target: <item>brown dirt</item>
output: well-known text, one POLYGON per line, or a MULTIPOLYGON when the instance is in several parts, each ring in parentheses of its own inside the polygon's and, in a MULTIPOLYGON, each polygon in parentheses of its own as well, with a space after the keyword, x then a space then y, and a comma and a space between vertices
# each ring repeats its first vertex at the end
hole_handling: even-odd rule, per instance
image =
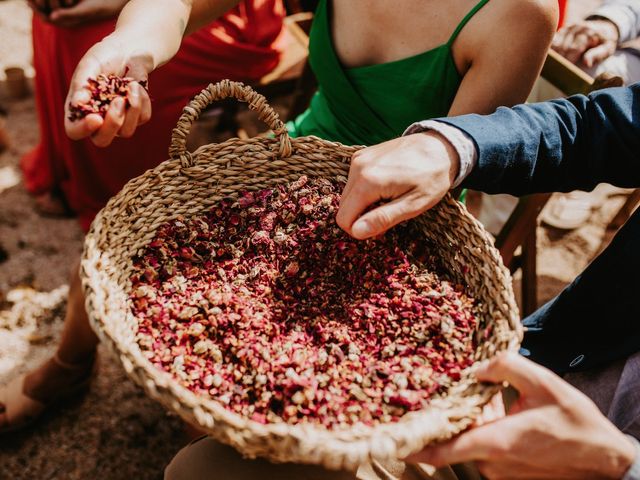
MULTIPOLYGON (((119 362, 102 350, 99 371, 89 394, 82 400, 50 414, 28 431, 0 438, 0 479, 161 479, 162 468, 187 440, 180 421, 144 395, 125 375, 119 362)), ((33 97, 19 101, 4 101, 9 110, 8 129, 14 146, 0 156, 0 384, 33 367, 53 352, 62 323, 65 292, 70 267, 79 256, 83 235, 74 220, 46 219, 34 213, 31 201, 22 184, 18 168, 20 156, 38 141, 33 97)), ((539 229, 540 303, 552 298, 586 265, 607 239, 606 224, 623 201, 621 196, 607 198, 601 210, 595 213, 588 224, 576 231, 564 234, 543 228, 539 229)), ((20 1, 0 1, 0 59, 7 58, 3 54, 3 38, 13 37, 11 63, 29 64, 28 14, 20 1)))

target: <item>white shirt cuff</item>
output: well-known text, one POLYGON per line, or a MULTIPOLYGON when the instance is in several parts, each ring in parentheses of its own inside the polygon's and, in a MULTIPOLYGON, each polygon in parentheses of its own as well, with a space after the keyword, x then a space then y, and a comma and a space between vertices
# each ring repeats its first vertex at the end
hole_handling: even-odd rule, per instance
POLYGON ((422 132, 430 130, 437 132, 450 142, 457 153, 459 157, 460 166, 458 174, 453 184, 453 188, 458 187, 462 182, 471 172, 477 163, 477 158, 478 154, 474 143, 472 139, 468 134, 461 130, 445 123, 431 120, 424 120, 426 121, 417 122, 408 127, 403 134, 403 136, 422 132))
POLYGON ((619 34, 618 44, 624 43, 626 41, 631 40, 634 36, 634 27, 635 25, 634 18, 630 18, 630 15, 624 9, 614 5, 602 5, 586 18, 588 20, 602 18, 608 20, 614 24, 618 30, 619 34))

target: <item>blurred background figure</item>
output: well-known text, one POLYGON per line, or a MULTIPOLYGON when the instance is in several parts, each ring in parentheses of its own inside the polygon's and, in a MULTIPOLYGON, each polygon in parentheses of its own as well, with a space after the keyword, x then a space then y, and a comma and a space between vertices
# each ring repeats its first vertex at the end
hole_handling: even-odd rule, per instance
POLYGON ((34 65, 36 72, 35 87, 41 136, 40 144, 23 158, 22 165, 26 187, 34 196, 41 213, 56 215, 75 213, 85 231, 97 212, 130 179, 153 167, 167 158, 170 134, 183 107, 187 101, 209 83, 225 78, 253 83, 275 68, 279 60, 279 39, 285 12, 281 0, 246 0, 217 21, 195 33, 185 40, 178 55, 151 76, 149 87, 154 109, 152 119, 131 139, 118 139, 107 149, 98 148, 88 140, 73 142, 65 135, 63 123, 65 100, 72 74, 78 62, 89 48, 114 30, 117 16, 128 0, 79 0, 71 7, 51 10, 49 1, 30 0, 35 12, 33 26, 34 65))
POLYGON ((594 77, 601 73, 605 72, 620 76, 628 83, 634 83, 640 80, 640 0, 605 0, 602 5, 583 20, 566 26, 560 30, 554 39, 552 47, 569 60, 584 69, 594 77))
MULTIPOLYGON (((621 77, 627 85, 640 81, 640 0, 604 0, 600 6, 580 21, 567 25, 558 32, 554 39, 552 48, 585 71, 593 77, 605 73, 621 77)), ((603 204, 604 196, 619 192, 619 189, 612 189, 607 186, 603 186, 592 192, 578 191, 555 195, 541 214, 542 221, 551 226, 566 230, 576 229, 586 223, 593 211, 603 204)))

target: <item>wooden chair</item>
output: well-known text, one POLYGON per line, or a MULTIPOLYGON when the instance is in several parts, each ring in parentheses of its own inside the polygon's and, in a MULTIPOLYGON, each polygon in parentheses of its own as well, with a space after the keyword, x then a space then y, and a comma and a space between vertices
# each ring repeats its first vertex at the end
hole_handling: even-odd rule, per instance
MULTIPOLYGON (((536 194, 521 198, 512 214, 496 239, 496 246, 502 255, 504 263, 513 273, 521 268, 522 274, 521 288, 522 300, 522 316, 528 315, 537 309, 537 268, 536 264, 537 256, 537 217, 550 198, 551 194, 536 194), (522 247, 520 255, 515 254, 518 247, 522 247)), ((622 85, 622 79, 605 74, 601 75, 595 79, 590 76, 554 51, 550 51, 545 62, 541 75, 547 81, 566 95, 587 94, 598 89, 622 85)))

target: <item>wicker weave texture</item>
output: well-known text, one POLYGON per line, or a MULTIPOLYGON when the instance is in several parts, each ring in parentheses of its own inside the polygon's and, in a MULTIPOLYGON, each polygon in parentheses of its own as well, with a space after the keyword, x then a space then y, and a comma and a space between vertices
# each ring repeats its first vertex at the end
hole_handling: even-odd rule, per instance
MULTIPOLYGON (((469 426, 499 387, 477 384, 472 375, 473 367, 443 397, 435 398, 428 409, 406 414, 398 422, 371 427, 357 426, 348 429, 330 430, 315 425, 261 424, 231 412, 214 400, 196 395, 181 385, 168 374, 154 367, 143 355, 135 339, 137 323, 131 312, 128 297, 131 290, 132 258, 150 242, 160 226, 180 216, 191 217, 203 214, 223 198, 235 198, 240 191, 265 189, 281 183, 297 180, 302 174, 346 181, 351 156, 360 148, 329 142, 315 137, 289 138, 285 126, 262 96, 240 83, 223 81, 209 86, 186 107, 173 134, 169 160, 128 183, 97 216, 86 238, 81 270, 89 320, 101 339, 119 358, 129 376, 153 398, 219 440, 232 446, 248 457, 262 456, 277 462, 295 462, 319 464, 331 469, 354 468, 371 459, 401 458, 419 450, 427 444, 449 438, 469 426), (211 102, 231 97, 246 102, 274 132, 275 138, 232 139, 223 143, 204 146, 191 153, 185 147, 191 125, 211 102)), ((489 358, 499 351, 518 348, 522 335, 509 272, 505 269, 489 235, 465 208, 448 196, 439 205, 412 221, 414 231, 435 244, 452 280, 468 285, 468 292, 481 302, 481 328, 478 334, 477 361, 489 358), (485 331, 490 325, 489 336, 485 339, 485 331)))

